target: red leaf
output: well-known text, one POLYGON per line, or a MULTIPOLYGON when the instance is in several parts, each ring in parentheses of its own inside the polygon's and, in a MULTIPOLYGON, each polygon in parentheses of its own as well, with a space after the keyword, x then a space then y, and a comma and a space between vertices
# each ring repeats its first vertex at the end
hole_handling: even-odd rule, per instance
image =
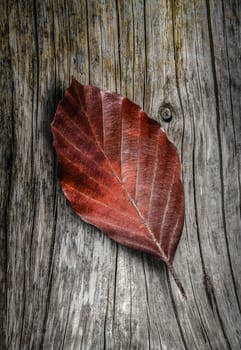
POLYGON ((180 163, 176 148, 168 139, 165 133, 157 122, 149 118, 140 107, 121 95, 103 91, 93 86, 82 86, 73 77, 71 85, 66 91, 65 96, 59 104, 51 127, 54 137, 54 144, 58 157, 58 173, 64 193, 75 211, 83 220, 101 229, 113 240, 130 247, 153 254, 165 262, 177 283, 183 295, 185 294, 182 286, 174 271, 172 264, 176 249, 182 232, 184 216, 184 197, 183 186, 180 180, 180 163))

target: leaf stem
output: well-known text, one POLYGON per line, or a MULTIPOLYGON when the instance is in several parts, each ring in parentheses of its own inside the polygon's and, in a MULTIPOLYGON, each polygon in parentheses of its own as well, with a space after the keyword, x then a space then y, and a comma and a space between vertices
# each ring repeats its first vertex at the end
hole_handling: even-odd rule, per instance
POLYGON ((187 297, 183 286, 174 268, 171 264, 167 263, 167 266, 176 283, 177 287, 179 288, 180 292, 185 300, 186 298, 187 300, 187 297))

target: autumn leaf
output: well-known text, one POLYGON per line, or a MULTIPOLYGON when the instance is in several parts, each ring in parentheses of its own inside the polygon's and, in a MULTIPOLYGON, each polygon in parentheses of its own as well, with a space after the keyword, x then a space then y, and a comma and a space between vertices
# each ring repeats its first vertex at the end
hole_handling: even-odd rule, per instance
POLYGON ((82 86, 73 77, 71 85, 66 91, 64 97, 59 104, 53 121, 51 125, 54 138, 54 145, 58 158, 58 175, 61 181, 63 191, 75 212, 85 221, 97 227, 118 243, 152 254, 165 262, 174 278, 182 294, 186 295, 173 267, 173 260, 182 231, 184 218, 184 195, 183 186, 180 180, 181 165, 176 148, 168 139, 166 134, 157 122, 151 119, 147 115, 140 107, 121 95, 102 90, 93 86, 82 86))

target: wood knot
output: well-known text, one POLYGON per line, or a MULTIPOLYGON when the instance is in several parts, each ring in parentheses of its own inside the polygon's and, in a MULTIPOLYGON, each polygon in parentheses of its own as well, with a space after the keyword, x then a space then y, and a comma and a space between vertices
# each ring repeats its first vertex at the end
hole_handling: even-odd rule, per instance
POLYGON ((158 112, 160 116, 164 122, 168 123, 172 120, 173 116, 172 109, 170 105, 168 104, 164 104, 166 105, 161 105, 159 109, 159 112, 158 112))

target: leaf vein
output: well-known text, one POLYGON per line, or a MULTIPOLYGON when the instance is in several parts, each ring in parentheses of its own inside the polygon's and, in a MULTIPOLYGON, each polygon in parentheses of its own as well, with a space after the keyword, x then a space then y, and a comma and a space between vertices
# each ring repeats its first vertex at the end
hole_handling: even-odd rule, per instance
POLYGON ((85 193, 82 192, 78 189, 66 183, 65 183, 64 187, 66 188, 66 187, 74 191, 79 193, 85 197, 91 200, 112 210, 118 212, 118 214, 119 214, 130 219, 130 220, 136 224, 137 223, 139 223, 139 221, 135 219, 135 217, 125 214, 125 213, 118 209, 113 207, 110 207, 108 204, 98 200, 90 196, 85 193))

